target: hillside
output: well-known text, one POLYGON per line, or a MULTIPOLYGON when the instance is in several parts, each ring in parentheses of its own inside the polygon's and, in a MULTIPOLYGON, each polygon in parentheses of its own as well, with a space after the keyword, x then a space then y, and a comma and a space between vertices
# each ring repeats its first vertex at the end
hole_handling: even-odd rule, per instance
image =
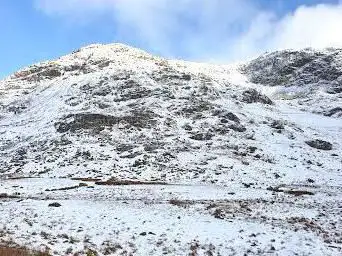
POLYGON ((246 63, 233 65, 217 65, 164 59, 125 45, 118 44, 102 45, 97 44, 85 47, 56 60, 36 64, 19 71, 0 82, 0 185, 1 226, 4 242, 10 238, 24 246, 27 240, 37 248, 44 244, 59 255, 91 248, 105 255, 105 249, 114 246, 106 240, 115 237, 120 246, 111 255, 160 255, 165 252, 172 255, 184 255, 193 251, 198 255, 232 255, 278 253, 292 256, 294 251, 307 255, 339 255, 341 251, 342 139, 342 49, 337 49, 270 52, 246 63), (78 242, 64 244, 63 233, 75 231, 73 235, 78 242), (62 207, 44 210, 45 204, 63 200, 62 207), (149 222, 149 231, 141 230, 142 222, 149 222), (87 243, 83 241, 87 235, 92 236, 87 243), (48 232, 52 227, 56 228, 52 234, 48 232), (83 229, 76 233, 79 225, 83 229))

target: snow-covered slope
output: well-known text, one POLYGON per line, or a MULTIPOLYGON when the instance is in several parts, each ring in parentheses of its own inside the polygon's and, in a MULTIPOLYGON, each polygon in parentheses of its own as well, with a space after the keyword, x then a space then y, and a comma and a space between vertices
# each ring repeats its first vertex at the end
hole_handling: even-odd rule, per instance
POLYGON ((301 51, 282 51, 266 54, 258 58, 243 66, 242 71, 249 77, 251 82, 273 87, 274 97, 282 99, 291 99, 290 104, 299 105, 307 111, 315 112, 329 116, 342 117, 341 103, 342 83, 342 49, 328 48, 323 51, 319 51, 308 48, 301 51))
MULTIPOLYGON (((134 48, 119 44, 99 45, 85 47, 59 59, 30 66, 0 82, 0 174, 2 178, 19 177, 62 178, 88 178, 125 180, 156 181, 177 184, 215 184, 244 192, 245 198, 255 193, 266 196, 269 191, 281 192, 279 185, 289 189, 297 186, 327 191, 331 188, 341 191, 342 179, 341 171, 342 167, 342 49, 283 51, 264 55, 247 63, 236 65, 214 65, 163 59, 134 48)), ((327 199, 323 196, 316 199, 322 204, 327 199)), ((341 206, 341 202, 335 198, 335 205, 341 206)))
MULTIPOLYGON (((220 66, 167 60, 151 56, 143 51, 119 44, 105 45, 91 45, 54 61, 37 64, 20 71, 0 83, 1 118, 0 123, 1 149, 0 158, 2 175, 77 177, 82 176, 153 179, 181 182, 212 182, 226 183, 234 180, 254 183, 300 181, 316 176, 318 171, 322 176, 317 182, 339 182, 342 122, 341 118, 328 117, 312 114, 310 109, 341 107, 341 93, 337 90, 334 95, 324 91, 326 84, 310 83, 305 95, 295 100, 279 100, 272 96, 281 90, 285 93, 288 88, 301 89, 301 85, 295 78, 299 76, 310 77, 310 82, 319 81, 321 65, 327 70, 327 63, 320 65, 308 65, 321 61, 323 53, 311 51, 296 52, 280 52, 264 56, 249 63, 245 69, 251 71, 244 74, 240 71, 244 66, 220 66), (304 142, 315 139, 321 139, 333 143, 332 151, 322 151, 311 147, 304 142), (298 67, 288 79, 292 83, 275 83, 285 69, 298 67), (278 90, 274 93, 273 84, 278 84, 278 90), (251 82, 263 82, 262 86, 251 82)), ((328 53, 336 57, 329 64, 335 72, 331 84, 341 86, 337 70, 341 70, 339 50, 328 53)))

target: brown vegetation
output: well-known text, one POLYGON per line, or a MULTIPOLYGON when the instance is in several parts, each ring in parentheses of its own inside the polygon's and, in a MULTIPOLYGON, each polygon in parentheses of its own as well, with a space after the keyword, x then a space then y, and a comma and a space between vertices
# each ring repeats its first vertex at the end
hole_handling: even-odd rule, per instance
POLYGON ((106 181, 98 181, 94 183, 97 185, 111 185, 115 186, 126 185, 167 185, 167 183, 163 182, 148 181, 130 180, 118 180, 114 178, 112 178, 106 181))
POLYGON ((60 188, 54 189, 46 189, 46 191, 60 191, 69 190, 76 189, 82 187, 84 187, 89 186, 85 183, 79 183, 78 185, 74 186, 60 188))
POLYGON ((314 193, 310 191, 302 190, 298 190, 292 189, 290 190, 284 189, 280 187, 270 187, 266 189, 274 192, 281 192, 296 196, 309 195, 314 195, 314 193))
POLYGON ((97 178, 85 178, 81 177, 83 178, 71 178, 71 180, 73 180, 85 182, 94 182, 101 181, 101 179, 97 178))
POLYGON ((20 248, 4 247, 0 247, 0 256, 49 256, 50 254, 46 252, 38 252, 29 250, 25 248, 20 248))
POLYGON ((10 195, 6 193, 0 193, 0 199, 8 199, 19 198, 19 196, 14 195, 10 195))

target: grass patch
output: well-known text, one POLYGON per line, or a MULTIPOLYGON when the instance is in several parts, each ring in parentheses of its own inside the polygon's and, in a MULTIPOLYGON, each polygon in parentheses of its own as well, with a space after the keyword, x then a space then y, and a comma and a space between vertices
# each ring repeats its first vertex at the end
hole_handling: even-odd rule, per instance
POLYGON ((309 195, 314 195, 314 193, 310 191, 303 190, 289 189, 289 190, 279 187, 270 187, 266 189, 274 192, 281 192, 292 195, 296 196, 309 195))
POLYGON ((40 252, 29 250, 25 248, 4 247, 3 247, 0 247, 0 256, 49 256, 51 255, 47 252, 40 252))
POLYGON ((94 183, 97 185, 110 185, 115 186, 132 185, 168 185, 167 183, 163 182, 146 181, 132 180, 118 180, 114 178, 112 178, 106 181, 98 181, 94 183))
POLYGON ((175 205, 176 206, 185 208, 196 203, 203 203, 201 202, 196 202, 192 200, 184 200, 174 199, 170 199, 169 202, 171 205, 175 205))
POLYGON ((15 195, 10 195, 6 193, 0 193, 0 199, 15 199, 20 197, 15 195))
POLYGON ((44 191, 62 191, 76 189, 81 187, 85 187, 89 186, 85 183, 79 183, 78 185, 74 186, 60 188, 54 189, 47 189, 44 191))
POLYGON ((97 182, 102 180, 98 178, 71 178, 71 180, 73 180, 85 182, 97 182))
POLYGON ((16 180, 29 179, 33 179, 37 177, 23 176, 21 177, 9 177, 6 179, 11 180, 16 180))

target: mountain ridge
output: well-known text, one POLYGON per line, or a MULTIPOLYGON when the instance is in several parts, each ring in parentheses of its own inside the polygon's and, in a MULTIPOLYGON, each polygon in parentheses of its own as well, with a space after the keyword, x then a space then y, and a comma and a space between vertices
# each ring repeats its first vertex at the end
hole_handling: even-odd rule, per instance
MULTIPOLYGON (((145 129, 145 133, 154 135, 161 144, 153 146, 162 151, 170 142, 179 155, 187 143, 199 144, 198 154, 203 147, 205 152, 209 153, 206 143, 212 143, 211 138, 217 138, 215 149, 227 139, 227 134, 246 147, 252 137, 257 127, 272 120, 269 116, 259 124, 253 124, 255 118, 252 106, 271 115, 279 111, 277 107, 283 105, 285 101, 278 101, 274 96, 276 92, 268 93, 275 87, 251 83, 249 78, 240 72, 242 66, 213 65, 167 60, 150 55, 142 51, 119 44, 112 45, 92 45, 60 58, 52 63, 48 62, 18 72, 9 80, 0 82, 0 87, 4 93, 1 97, 2 111, 1 129, 3 134, 10 134, 10 138, 22 137, 22 132, 15 132, 18 128, 30 131, 22 140, 30 144, 37 139, 55 137, 58 141, 62 138, 71 136, 78 145, 77 132, 89 134, 92 126, 97 125, 96 131, 106 131, 107 135, 92 133, 91 137, 104 136, 113 144, 121 144, 128 133, 143 148, 129 149, 140 151, 122 160, 119 155, 125 152, 113 152, 118 163, 129 162, 120 168, 129 171, 135 161, 142 162, 151 160, 155 166, 151 168, 158 170, 167 162, 160 152, 145 152, 147 135, 140 131, 145 129), (6 85, 16 84, 14 89, 6 89, 6 85), (145 139, 141 140, 134 138, 141 133, 145 139), (15 119, 14 126, 10 132, 8 128, 15 119), (29 130, 39 126, 39 132, 29 130), (102 127, 101 122, 107 124, 102 127), (248 125, 255 128, 248 129, 248 125), (121 134, 121 138, 114 134, 121 134)), ((231 144, 232 149, 222 149, 221 153, 238 154, 233 157, 241 158, 248 153, 238 152, 231 144)), ((8 158, 3 163, 4 169, 16 174, 18 169, 13 169, 13 162, 8 158)), ((301 107, 307 114, 306 104, 290 101, 289 107, 293 107, 298 112, 301 107)), ((181 160, 174 156, 174 161, 172 169, 183 170, 178 164, 181 160)), ((32 163, 23 164, 24 172, 30 172, 32 163)), ((74 149, 66 147, 63 151, 67 158, 74 149)), ((192 169, 201 168, 201 161, 195 160, 192 169)), ((101 160, 107 169, 105 175, 112 174, 105 160, 101 160)), ((290 125, 287 137, 297 132, 290 125)), ((271 152, 263 161, 273 161, 271 152)), ((280 121, 285 128, 287 123, 291 124, 291 120, 280 121)), ((244 165, 245 160, 238 160, 240 168, 244 165)), ((265 129, 270 129, 270 135, 275 131, 270 125, 265 129)), ((329 104, 336 104, 341 98, 337 98, 329 104)), ((37 165, 38 173, 46 171, 37 165)), ((106 157, 99 157, 105 159, 114 157, 103 153, 106 157)), ((72 167, 78 162, 70 159, 72 167)), ((317 104, 317 108, 321 108, 318 101, 313 97, 317 104)), ((58 163, 54 168, 61 169, 58 163)), ((333 94, 334 98, 340 94, 333 94)))
POLYGON ((55 254, 64 255, 76 252, 83 256, 95 251, 102 255, 114 254, 131 255, 183 255, 195 252, 199 255, 233 255, 240 253, 263 255, 271 253, 287 254, 340 255, 341 228, 342 144, 342 100, 340 71, 342 67, 340 49, 333 58, 327 53, 311 50, 270 53, 250 62, 234 65, 218 65, 170 60, 153 56, 140 50, 117 44, 108 46, 92 45, 53 61, 41 63, 22 70, 0 82, 0 202, 2 209, 0 231, 3 240, 39 249, 43 244, 55 254))

